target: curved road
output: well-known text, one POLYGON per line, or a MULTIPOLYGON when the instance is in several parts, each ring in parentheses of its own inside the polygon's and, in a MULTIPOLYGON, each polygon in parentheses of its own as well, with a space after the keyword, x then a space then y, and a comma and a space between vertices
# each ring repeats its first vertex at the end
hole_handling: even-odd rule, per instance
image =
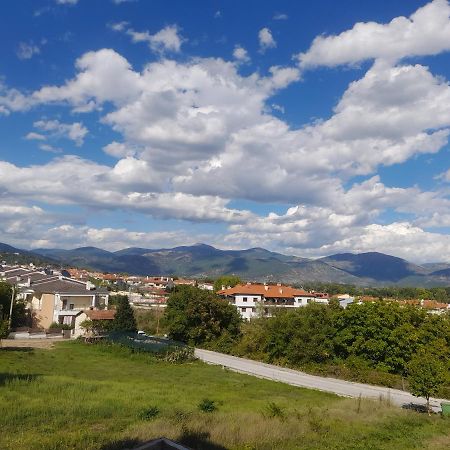
MULTIPOLYGON (((426 400, 422 398, 418 398, 405 391, 330 378, 311 375, 302 372, 273 365, 202 349, 195 349, 195 356, 204 362, 223 366, 235 371, 296 386, 328 392, 347 397, 362 397, 375 399, 384 398, 399 406, 410 405, 426 405, 426 400)), ((435 412, 441 411, 440 402, 448 400, 438 399, 431 399, 430 404, 435 412)))

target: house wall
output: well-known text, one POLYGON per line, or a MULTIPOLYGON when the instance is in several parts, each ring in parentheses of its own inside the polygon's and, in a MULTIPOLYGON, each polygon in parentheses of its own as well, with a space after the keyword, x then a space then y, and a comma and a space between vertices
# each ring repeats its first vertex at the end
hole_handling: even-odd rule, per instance
POLYGON ((82 313, 75 317, 75 325, 73 330, 72 331, 72 337, 76 338, 80 336, 84 335, 85 331, 84 329, 80 327, 80 325, 83 321, 88 320, 88 319, 87 315, 83 312, 82 313))
MULTIPOLYGON (((316 299, 315 297, 311 296, 300 296, 294 298, 296 306, 305 306, 309 304, 309 303, 316 302, 317 300, 321 300, 318 302, 323 303, 323 302, 324 299, 316 299)), ((328 303, 328 301, 325 302, 328 303)))
POLYGON ((261 295, 247 294, 248 295, 238 294, 229 299, 230 303, 235 305, 238 311, 244 319, 249 320, 252 318, 257 316, 260 308, 264 308, 264 311, 268 310, 267 315, 270 315, 270 309, 282 307, 285 308, 291 308, 302 307, 314 302, 328 304, 328 299, 317 299, 313 296, 300 296, 290 300, 290 302, 278 301, 275 299, 267 299, 267 304, 264 302, 261 295))
POLYGON ((244 319, 248 320, 253 317, 257 316, 257 305, 261 300, 261 295, 236 295, 234 298, 234 303, 239 312, 244 319))
POLYGON ((32 328, 40 328, 47 329, 54 320, 54 316, 55 294, 43 294, 39 296, 33 296, 31 301, 32 311, 32 328))

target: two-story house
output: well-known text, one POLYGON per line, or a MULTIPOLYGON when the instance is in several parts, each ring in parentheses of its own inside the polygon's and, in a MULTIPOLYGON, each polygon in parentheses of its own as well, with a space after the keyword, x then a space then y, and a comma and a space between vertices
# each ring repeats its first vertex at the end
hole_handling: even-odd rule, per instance
POLYGON ((26 289, 27 299, 32 315, 33 327, 47 329, 54 322, 71 326, 75 326, 75 318, 85 310, 106 308, 108 304, 108 291, 103 288, 96 288, 92 283, 79 281, 60 276, 34 281, 26 289))
POLYGON ((303 290, 279 284, 274 285, 246 283, 237 285, 233 288, 223 289, 217 293, 236 306, 242 317, 248 320, 255 316, 270 315, 271 308, 278 307, 282 307, 293 308, 305 306, 311 302, 328 303, 328 299, 316 297, 315 293, 310 293, 303 290))

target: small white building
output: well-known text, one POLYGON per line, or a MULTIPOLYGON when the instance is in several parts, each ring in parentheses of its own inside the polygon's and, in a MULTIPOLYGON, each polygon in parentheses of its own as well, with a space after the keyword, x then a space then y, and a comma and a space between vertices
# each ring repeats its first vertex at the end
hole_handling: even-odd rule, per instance
POLYGON ((245 283, 247 284, 240 284, 232 288, 224 289, 217 293, 227 299, 231 303, 235 305, 242 317, 248 320, 254 317, 259 316, 270 315, 271 308, 278 307, 295 308, 305 306, 312 302, 328 304, 328 299, 324 298, 318 298, 314 293, 310 293, 303 290, 279 284, 275 285, 245 283))

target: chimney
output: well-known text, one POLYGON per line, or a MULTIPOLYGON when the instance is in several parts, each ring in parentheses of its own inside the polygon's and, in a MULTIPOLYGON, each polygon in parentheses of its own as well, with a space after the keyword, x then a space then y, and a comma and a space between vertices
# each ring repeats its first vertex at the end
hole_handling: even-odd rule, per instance
POLYGON ((279 290, 280 294, 284 293, 283 292, 283 290, 281 287, 279 290))
POLYGON ((277 283, 277 286, 280 287, 281 285, 281 283, 277 283))
POLYGON ((269 288, 267 284, 265 284, 264 287, 267 292, 269 288))

